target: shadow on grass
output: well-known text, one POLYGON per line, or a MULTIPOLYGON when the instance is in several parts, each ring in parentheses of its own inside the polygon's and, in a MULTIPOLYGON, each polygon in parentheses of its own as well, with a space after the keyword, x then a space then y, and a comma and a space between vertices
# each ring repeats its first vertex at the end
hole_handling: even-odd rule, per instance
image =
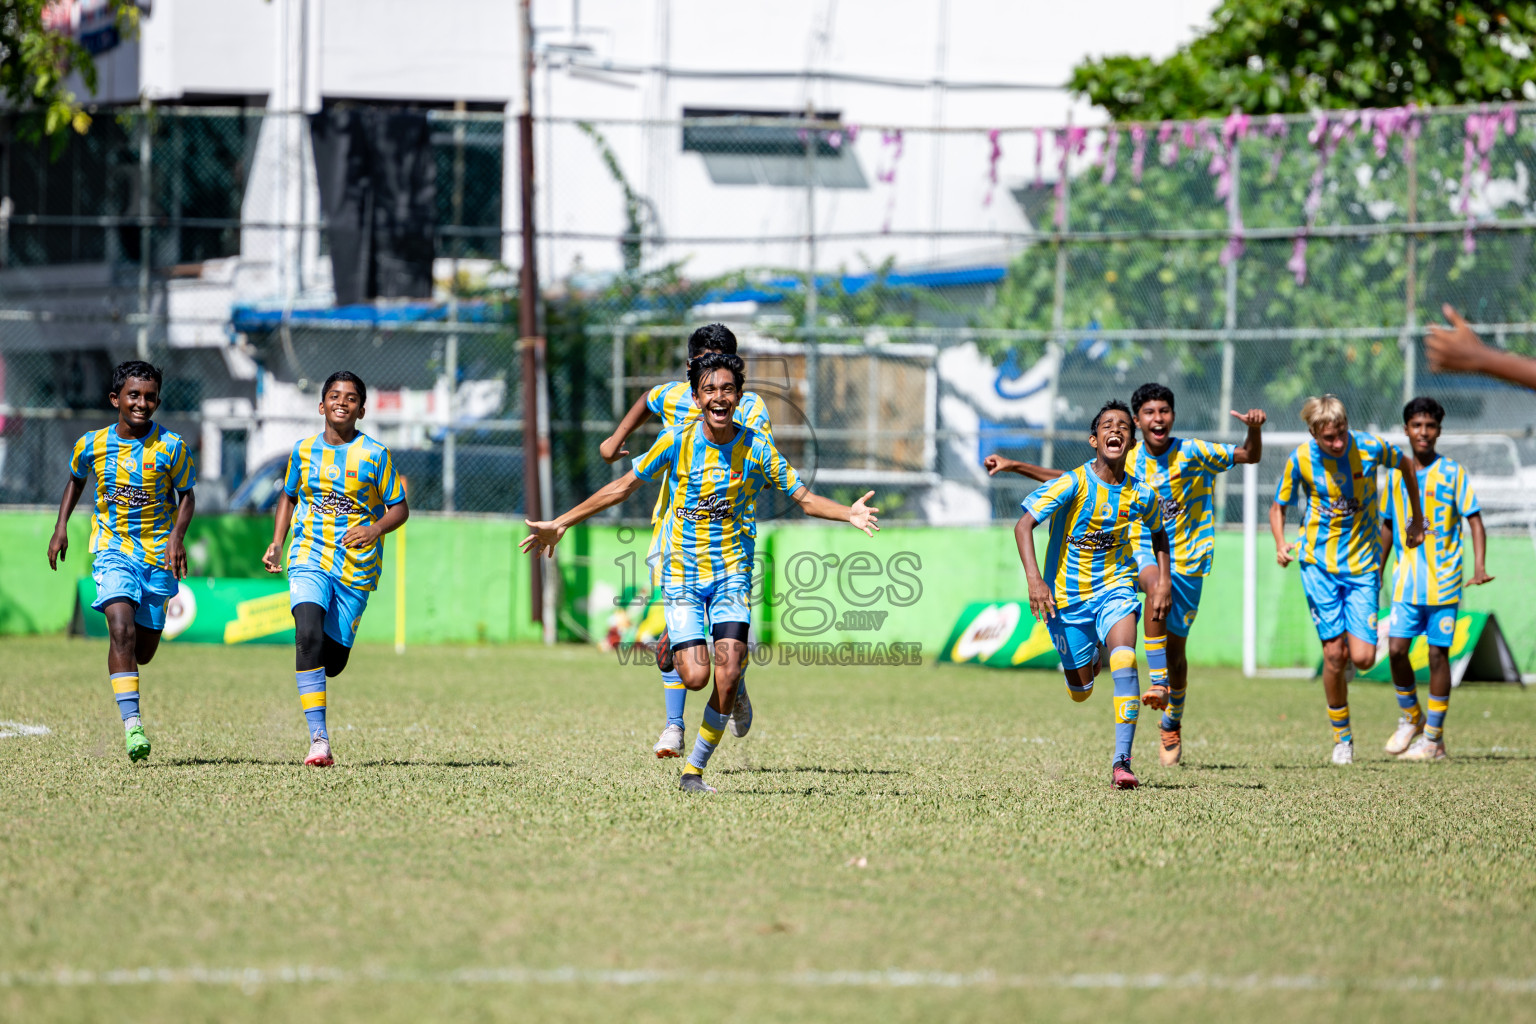
POLYGON ((776 788, 746 787, 741 789, 722 787, 719 796, 788 796, 809 797, 814 795, 843 797, 858 796, 905 797, 912 794, 901 790, 866 790, 835 792, 815 785, 801 788, 780 787, 776 788))
MULTIPOLYGON (((365 768, 388 767, 415 768, 491 768, 509 769, 521 767, 520 763, 489 759, 465 761, 453 760, 376 760, 353 762, 338 762, 337 768, 365 768)), ((302 767, 302 762, 294 759, 266 759, 247 757, 180 757, 152 761, 142 767, 148 769, 174 767, 223 766, 251 766, 302 767)))
POLYGON ((512 769, 522 767, 522 763, 492 759, 481 759, 465 761, 455 760, 395 760, 378 759, 352 763, 341 763, 340 767, 407 767, 483 768, 512 769))
POLYGON ((852 776, 884 776, 909 775, 908 771, 895 769, 851 768, 829 768, 818 766, 798 766, 782 767, 755 766, 751 767, 735 767, 718 769, 716 773, 721 775, 740 774, 811 773, 827 775, 852 776))
POLYGON ((204 766, 267 766, 280 767, 294 765, 300 762, 287 759, 282 760, 245 757, 201 757, 189 756, 153 760, 143 766, 144 770, 173 767, 204 766))

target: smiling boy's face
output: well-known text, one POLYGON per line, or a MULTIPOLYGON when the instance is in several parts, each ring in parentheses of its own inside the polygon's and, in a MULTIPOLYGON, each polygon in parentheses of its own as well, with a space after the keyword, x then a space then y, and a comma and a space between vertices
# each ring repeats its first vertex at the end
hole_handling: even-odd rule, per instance
POLYGON ((320 410, 329 426, 343 433, 348 433, 354 428, 356 423, 364 414, 364 403, 362 396, 354 382, 347 380, 339 380, 332 383, 321 399, 320 410))
POLYGON ((717 431, 725 429, 732 421, 740 395, 734 374, 726 369, 715 369, 700 378, 694 398, 707 426, 717 431))
POLYGON ((1442 428, 1441 424, 1429 413, 1418 413, 1405 424, 1405 431, 1416 456, 1430 456, 1434 454, 1442 428))
POLYGON ((1136 413, 1137 425, 1141 431, 1145 442, 1160 451, 1170 438, 1175 417, 1173 408, 1164 400, 1150 400, 1143 403, 1136 413))
POLYGON ((1100 414, 1098 422, 1089 439, 1090 444, 1096 452, 1111 461, 1117 461, 1124 458, 1134 435, 1134 429, 1130 416, 1118 409, 1110 409, 1100 414))
POLYGON ((119 410, 121 419, 133 427, 144 427, 150 422, 160 403, 159 385, 151 379, 129 377, 118 392, 110 395, 110 400, 113 407, 119 410))

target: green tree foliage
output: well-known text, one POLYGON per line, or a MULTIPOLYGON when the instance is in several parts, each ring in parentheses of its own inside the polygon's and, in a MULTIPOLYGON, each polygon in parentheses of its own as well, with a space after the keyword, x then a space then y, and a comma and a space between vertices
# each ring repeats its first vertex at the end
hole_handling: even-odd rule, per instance
MULTIPOLYGON (((70 130, 83 135, 92 122, 80 98, 64 86, 70 72, 78 72, 87 90, 94 92, 96 85, 96 69, 89 53, 78 41, 48 29, 44 23, 45 0, 0 0, 0 100, 20 114, 18 128, 23 138, 34 141, 51 136, 57 146, 70 130)), ((110 0, 118 21, 119 30, 125 38, 138 30, 138 9, 131 0, 110 0)))
POLYGON ((1499 4, 1436 0, 1223 0, 1206 32, 1163 61, 1120 54, 1087 61, 1075 68, 1069 86, 1122 121, 1180 119, 1225 113, 1235 107, 1250 113, 1295 113, 1316 109, 1439 105, 1519 98, 1523 84, 1536 77, 1536 3, 1499 4))
MULTIPOLYGON (((1292 429, 1300 425, 1290 414, 1306 395, 1330 390, 1344 398, 1360 422, 1390 423, 1400 402, 1403 368, 1397 337, 1349 337, 1349 329, 1403 326, 1410 307, 1419 324, 1438 318, 1440 301, 1470 306, 1476 319, 1515 322, 1529 318, 1536 270, 1529 236, 1518 232, 1478 232, 1470 253, 1460 233, 1425 234, 1414 240, 1415 295, 1408 296, 1408 236, 1393 233, 1307 240, 1304 284, 1289 267, 1296 239, 1289 230, 1280 238, 1246 241, 1233 266, 1238 329, 1312 329, 1323 337, 1238 343, 1234 401, 1269 403, 1292 429)), ((1070 192, 1070 227, 1075 233, 1211 231, 1215 236, 1196 240, 1154 238, 1062 243, 1067 257, 1063 326, 1072 330, 1096 328, 1109 348, 1090 364, 1080 352, 1069 356, 1062 388, 1097 395, 1159 378, 1191 397, 1189 430, 1208 430, 1219 424, 1213 400, 1219 386, 1220 345, 1213 341, 1124 342, 1116 333, 1125 330, 1222 329, 1226 312, 1227 205, 1217 197, 1209 149, 1187 149, 1165 165, 1149 138, 1143 179, 1134 182, 1123 129, 1115 178, 1106 185, 1099 167, 1073 175, 1070 192)), ((1371 134, 1355 129, 1328 156, 1316 224, 1402 223, 1409 220, 1457 221, 1462 197, 1464 116, 1424 114, 1413 147, 1415 194, 1409 202, 1408 141, 1398 134, 1382 157, 1371 134)), ((1237 187, 1246 228, 1301 229, 1319 152, 1306 138, 1310 124, 1292 121, 1281 136, 1255 130, 1237 145, 1237 187)), ((1058 245, 1046 240, 1028 246, 1014 261, 993 305, 978 319, 981 326, 1050 332, 1058 245)), ((1516 140, 1504 136, 1491 150, 1491 176, 1513 181, 1529 127, 1516 140)), ((1039 357, 1045 342, 997 341, 989 346, 995 360, 1013 349, 1020 364, 1039 357)), ((1536 216, 1527 196, 1484 215, 1498 219, 1536 216)), ((1049 199, 1035 219, 1050 224, 1049 199)))

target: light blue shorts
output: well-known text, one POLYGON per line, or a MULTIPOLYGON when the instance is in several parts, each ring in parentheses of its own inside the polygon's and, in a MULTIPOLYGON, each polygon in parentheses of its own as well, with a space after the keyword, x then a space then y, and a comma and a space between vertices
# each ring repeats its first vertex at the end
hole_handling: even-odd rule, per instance
POLYGON ((179 585, 173 573, 166 569, 142 562, 119 551, 103 550, 95 553, 92 571, 98 594, 91 607, 99 611, 112 601, 127 600, 135 605, 134 621, 138 626, 158 631, 164 629, 166 618, 165 603, 178 592, 179 585))
MULTIPOLYGON (((1198 611, 1205 577, 1172 573, 1171 577, 1172 601, 1166 625, 1168 633, 1183 638, 1187 638, 1198 611)), ((1138 562, 1138 571, 1145 567, 1145 563, 1138 562)), ((1140 585, 1138 576, 1138 590, 1140 585)))
POLYGON ((673 651, 683 645, 708 639, 711 627, 727 623, 750 623, 751 572, 731 573, 701 584, 664 584, 662 588, 663 607, 669 640, 673 651))
POLYGON ((1061 658, 1064 669, 1075 669, 1092 664, 1099 646, 1104 643, 1111 628, 1127 615, 1139 617, 1141 605, 1133 585, 1126 583, 1102 591, 1087 600, 1057 608, 1056 614, 1046 621, 1047 629, 1061 658))
POLYGON ((1433 646, 1449 648, 1454 638, 1459 604, 1437 606, 1400 602, 1393 602, 1389 624, 1389 636, 1399 638, 1414 638, 1420 635, 1426 636, 1428 643, 1433 646))
POLYGON ((290 610, 303 602, 316 604, 325 609, 324 634, 347 648, 354 646, 358 625, 372 592, 345 586, 335 577, 323 571, 303 565, 289 567, 288 574, 290 585, 290 610))
POLYGON ((1380 588, 1379 572, 1353 574, 1333 573, 1313 563, 1300 564, 1301 578, 1311 614, 1321 640, 1327 642, 1346 632, 1373 645, 1377 643, 1377 604, 1380 588))

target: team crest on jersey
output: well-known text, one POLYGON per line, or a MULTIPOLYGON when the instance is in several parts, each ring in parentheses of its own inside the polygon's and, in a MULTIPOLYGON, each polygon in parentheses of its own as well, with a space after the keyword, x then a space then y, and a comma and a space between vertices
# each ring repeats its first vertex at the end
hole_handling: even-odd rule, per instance
POLYGON ((360 503, 340 492, 330 491, 325 493, 315 500, 313 506, 318 513, 326 515, 339 515, 343 516, 358 515, 364 515, 368 512, 360 503))
POLYGON ((140 486, 126 485, 115 485, 107 488, 106 493, 108 500, 117 505, 129 508, 144 508, 158 504, 158 499, 148 490, 140 486))
POLYGON ((716 494, 702 498, 698 504, 677 509, 675 514, 680 519, 695 522, 722 522, 732 518, 731 508, 724 499, 716 494))
POLYGON ((323 474, 327 480, 334 482, 341 477, 341 471, 339 467, 333 463, 324 467, 323 474))

